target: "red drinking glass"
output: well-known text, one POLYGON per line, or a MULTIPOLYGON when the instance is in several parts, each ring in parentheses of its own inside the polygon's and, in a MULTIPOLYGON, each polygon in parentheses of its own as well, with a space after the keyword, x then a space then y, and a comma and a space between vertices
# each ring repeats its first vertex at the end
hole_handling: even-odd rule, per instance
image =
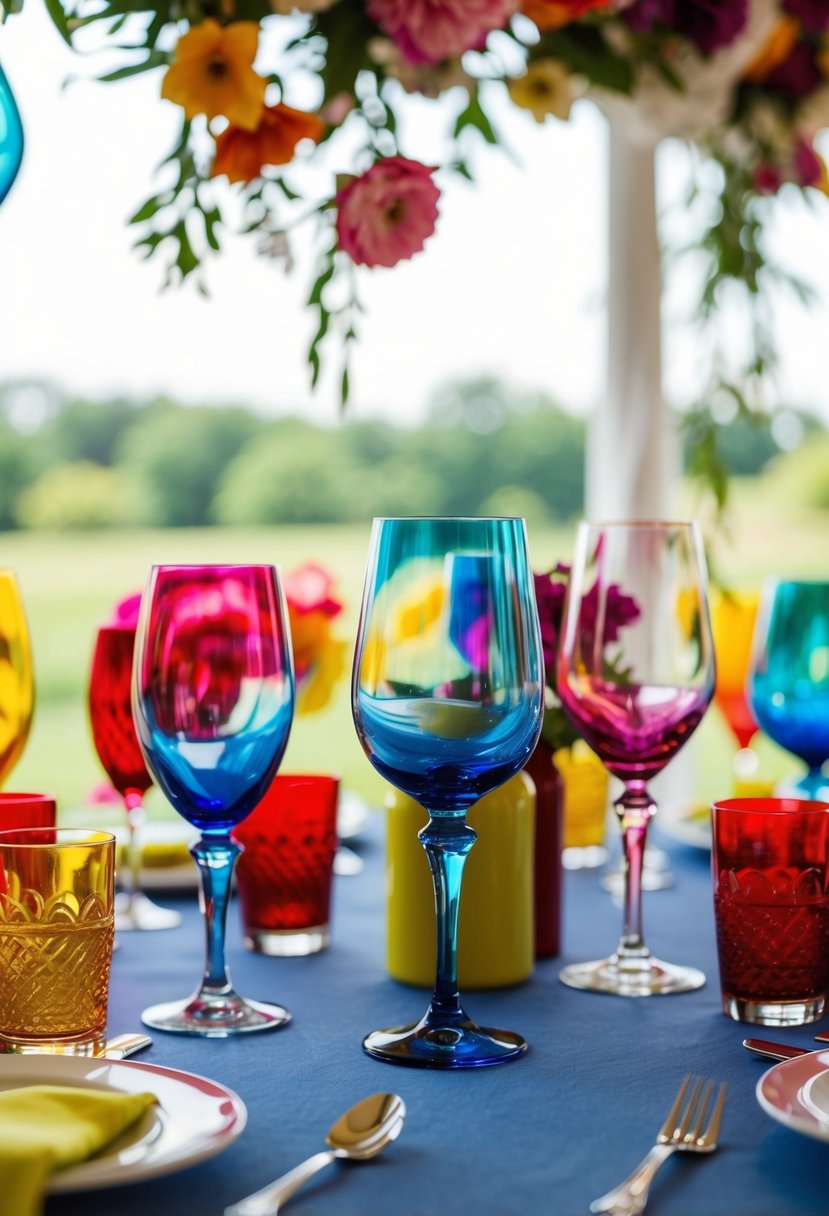
POLYGON ((0 831, 27 829, 52 828, 56 826, 56 801, 52 795, 21 792, 0 792, 0 831))
POLYGON ((232 831, 232 838, 245 849, 237 861, 236 876, 244 929, 245 945, 251 950, 270 955, 307 955, 328 947, 333 866, 337 845, 337 811, 339 779, 331 775, 277 775, 255 810, 232 831))
POLYGON ((571 965, 562 971, 560 980, 573 987, 630 996, 659 995, 696 989, 706 981, 701 971, 654 960, 644 942, 641 917, 642 868, 648 824, 657 808, 646 787, 694 732, 714 692, 714 652, 707 604, 705 563, 697 525, 685 522, 581 524, 568 587, 559 655, 557 687, 564 708, 587 743, 626 788, 615 805, 623 832, 625 892, 623 933, 615 953, 606 959, 571 965))
POLYGON ((714 803, 712 810, 713 841, 712 874, 723 1011, 736 1020, 779 1026, 809 1023, 823 1016, 829 984, 829 803, 775 798, 736 798, 714 803))
POLYGON ((179 913, 158 906, 140 890, 141 832, 144 822, 143 796, 152 784, 137 737, 131 710, 131 681, 136 629, 125 625, 107 625, 98 629, 91 667, 88 694, 89 715, 94 745, 99 759, 113 786, 123 798, 127 814, 128 838, 125 874, 121 875, 122 890, 116 902, 116 927, 120 930, 154 930, 174 927, 182 921, 179 913))

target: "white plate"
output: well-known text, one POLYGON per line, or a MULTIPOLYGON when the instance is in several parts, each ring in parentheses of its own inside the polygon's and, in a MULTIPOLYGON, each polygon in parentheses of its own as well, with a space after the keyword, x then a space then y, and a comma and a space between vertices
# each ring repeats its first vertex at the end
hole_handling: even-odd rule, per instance
POLYGON ((225 1149, 244 1129, 248 1112, 236 1093, 206 1078, 153 1064, 81 1057, 12 1055, 0 1057, 0 1089, 7 1090, 29 1085, 47 1084, 130 1092, 153 1092, 159 1104, 148 1109, 142 1119, 92 1160, 59 1171, 51 1178, 48 1193, 64 1193, 121 1185, 172 1173, 211 1157, 225 1149))
POLYGON ((793 1130, 817 1139, 829 1141, 829 1051, 816 1051, 781 1062, 764 1074, 757 1083, 756 1094, 759 1104, 769 1115, 793 1130))

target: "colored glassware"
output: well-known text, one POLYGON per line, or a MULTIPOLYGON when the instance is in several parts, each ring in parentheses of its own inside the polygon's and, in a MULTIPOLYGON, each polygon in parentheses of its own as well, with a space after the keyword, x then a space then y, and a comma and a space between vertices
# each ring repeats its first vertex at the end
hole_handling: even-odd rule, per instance
POLYGON ((4 783, 21 756, 28 738, 34 709, 34 683, 33 666, 28 627, 16 578, 11 571, 0 571, 0 786, 4 783))
POLYGON ((700 537, 693 523, 580 524, 566 604, 559 657, 558 689, 563 705, 581 734, 625 789, 615 805, 624 837, 624 928, 617 951, 607 959, 569 966, 560 973, 563 982, 573 987, 630 996, 645 996, 692 990, 704 984, 704 975, 696 969, 661 962, 652 957, 643 939, 641 914, 642 866, 649 821, 657 809, 646 786, 694 732, 714 693, 714 656, 706 596, 706 572, 700 537))
POLYGON ((136 734, 131 708, 131 688, 135 635, 135 628, 124 626, 102 626, 97 632, 88 687, 88 708, 94 745, 99 759, 113 786, 123 799, 127 815, 128 835, 125 869, 120 879, 123 890, 116 899, 116 929, 121 930, 156 930, 174 927, 182 921, 179 912, 157 906, 139 889, 142 854, 141 830, 144 823, 143 796, 152 784, 136 734))
POLYGON ((715 702, 738 743, 739 750, 733 761, 735 773, 740 777, 746 777, 757 771, 758 764, 757 757, 749 745, 759 729, 748 701, 747 684, 751 661, 752 645, 760 598, 757 592, 720 592, 712 599, 711 617, 716 659, 716 679, 715 702))
POLYGON ((4 200, 16 178, 22 160, 23 150, 23 131, 18 109, 8 81, 0 66, 0 204, 4 200))
POLYGON ((829 800, 829 779, 821 771, 829 756, 829 582, 781 581, 766 587, 756 631, 756 642, 749 687, 751 706, 761 728, 772 740, 808 764, 808 771, 796 785, 806 798, 829 800))
POLYGON ((736 1020, 779 1026, 805 1024, 819 1019, 825 1011, 829 976, 829 804, 795 799, 761 798, 738 798, 716 803, 712 807, 714 900, 723 1011, 736 1020))
POLYGON ((526 1042, 515 1032, 478 1027, 463 1010, 457 984, 458 911, 464 861, 476 838, 465 817, 470 805, 517 773, 529 759, 539 735, 543 702, 543 675, 538 620, 522 519, 376 519, 373 527, 353 675, 352 705, 356 731, 373 766, 392 784, 428 809, 429 821, 419 834, 433 875, 437 916, 437 975, 431 1004, 419 1023, 370 1033, 362 1044, 369 1055, 388 1062, 438 1068, 476 1067, 514 1059, 526 1050, 526 1042))
POLYGON ((202 983, 191 999, 154 1006, 141 1015, 146 1024, 157 1029, 216 1037, 277 1028, 289 1022, 290 1014, 280 1006, 245 1000, 234 991, 224 958, 225 926, 233 865, 240 850, 229 834, 261 801, 276 772, 287 744, 294 707, 294 684, 287 612, 279 576, 273 566, 154 566, 141 601, 133 679, 133 711, 139 739, 151 774, 178 812, 203 834, 191 852, 199 868, 207 933, 207 957, 202 983))

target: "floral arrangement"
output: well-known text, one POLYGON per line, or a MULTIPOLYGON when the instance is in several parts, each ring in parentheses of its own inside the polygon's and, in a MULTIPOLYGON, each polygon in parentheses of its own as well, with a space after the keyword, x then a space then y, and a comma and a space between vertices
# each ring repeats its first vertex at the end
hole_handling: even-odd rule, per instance
MULTIPOLYGON (((174 145, 159 169, 159 188, 131 216, 141 254, 166 257, 168 282, 192 278, 205 290, 199 269, 208 254, 219 252, 231 209, 262 255, 290 262, 294 231, 305 221, 315 226, 319 266, 307 300, 317 319, 309 354, 314 384, 319 376, 321 347, 331 332, 343 341, 342 399, 349 395, 348 356, 360 313, 354 267, 391 267, 419 252, 436 227, 443 173, 471 176, 470 155, 476 139, 492 145, 500 141, 490 115, 500 92, 541 122, 567 118, 574 100, 588 93, 639 137, 688 136, 715 166, 714 199, 701 245, 709 260, 703 305, 713 310, 724 282, 737 281, 756 299, 768 268, 761 238, 769 197, 786 187, 826 192, 827 171, 814 145, 815 134, 829 121, 829 0, 187 0, 47 0, 48 11, 66 41, 81 49, 100 37, 123 53, 124 62, 101 78, 110 82, 147 71, 158 73, 160 96, 178 109, 181 124, 174 145), (409 147, 402 121, 409 95, 447 97, 446 155, 439 166, 409 147)), ((767 333, 758 337, 750 371, 762 374, 772 351, 767 333)), ((24 0, 0 0, 3 14, 20 7, 24 0)))
MULTIPOLYGON (((570 565, 558 563, 551 571, 534 575, 534 584, 538 610, 545 670, 546 697, 541 736, 553 752, 571 746, 581 737, 563 708, 557 689, 558 651, 570 570, 570 565)), ((607 588, 602 626, 602 640, 605 645, 617 642, 622 629, 639 617, 640 609, 633 597, 627 595, 614 583, 607 588)), ((581 603, 580 627, 588 639, 592 638, 598 617, 598 583, 583 596, 581 603)), ((584 647, 590 649, 589 640, 584 647)))

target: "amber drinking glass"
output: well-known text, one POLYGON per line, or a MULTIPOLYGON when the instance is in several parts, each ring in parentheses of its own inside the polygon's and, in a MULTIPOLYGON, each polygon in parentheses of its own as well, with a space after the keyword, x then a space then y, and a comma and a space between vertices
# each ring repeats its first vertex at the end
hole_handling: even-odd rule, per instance
POLYGON ((115 839, 110 833, 68 829, 40 828, 0 832, 0 1027, 0 1052, 96 1055, 104 1051, 109 980, 114 931, 114 887, 115 839))
POLYGON ((3 785, 22 754, 30 731, 34 704, 34 685, 32 655, 28 628, 18 584, 14 573, 8 570, 0 570, 0 785, 3 785))

